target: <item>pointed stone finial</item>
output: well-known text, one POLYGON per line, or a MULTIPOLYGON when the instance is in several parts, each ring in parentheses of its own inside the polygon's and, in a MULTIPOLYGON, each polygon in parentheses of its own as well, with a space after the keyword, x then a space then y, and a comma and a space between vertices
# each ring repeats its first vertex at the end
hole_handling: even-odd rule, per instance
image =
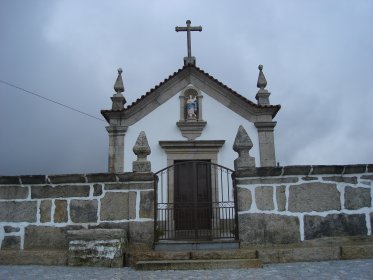
POLYGON ((233 147, 233 150, 239 154, 238 158, 234 161, 234 166, 236 171, 255 167, 255 158, 250 156, 249 153, 250 149, 254 146, 249 136, 246 131, 242 125, 240 125, 238 130, 236 136, 233 147))
POLYGON ((118 75, 116 81, 114 85, 114 89, 116 93, 111 97, 112 103, 112 110, 116 111, 120 110, 119 111, 124 109, 124 105, 126 102, 126 101, 122 93, 123 91, 124 93, 124 87, 123 83, 122 74, 123 70, 120 68, 116 71, 118 71, 118 75))
POLYGON ((258 81, 257 82, 257 86, 259 89, 255 97, 257 99, 258 103, 258 105, 268 105, 270 104, 269 99, 270 92, 264 88, 267 86, 267 81, 262 70, 263 70, 263 65, 259 65, 258 67, 259 71, 258 81))
POLYGON ((257 83, 257 87, 261 89, 264 89, 266 87, 267 83, 266 79, 263 72, 262 73, 263 65, 259 65, 258 67, 259 71, 259 74, 257 83))
POLYGON ((144 131, 141 131, 139 135, 133 148, 133 152, 137 155, 137 160, 133 162, 133 172, 150 172, 151 170, 151 162, 147 160, 147 157, 151 152, 150 146, 149 146, 146 135, 144 131))
POLYGON ((117 94, 120 93, 124 92, 124 88, 122 76, 122 72, 123 72, 122 68, 118 68, 118 75, 116 81, 114 85, 114 89, 117 94))

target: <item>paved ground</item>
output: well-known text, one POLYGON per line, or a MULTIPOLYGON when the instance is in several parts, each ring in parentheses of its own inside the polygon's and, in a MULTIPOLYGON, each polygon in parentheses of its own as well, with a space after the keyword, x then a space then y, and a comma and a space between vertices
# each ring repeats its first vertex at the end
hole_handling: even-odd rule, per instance
POLYGON ((174 279, 211 279, 215 280, 224 279, 293 279, 349 279, 373 279, 373 259, 369 260, 336 261, 305 263, 278 264, 268 265, 261 269, 232 269, 210 270, 164 271, 150 271, 140 272, 130 268, 109 269, 105 268, 70 267, 54 266, 0 266, 0 280, 28 280, 51 279, 55 280, 62 279, 67 280, 72 279, 76 280, 81 279, 87 279, 91 280, 100 279, 155 279, 159 280, 174 279))

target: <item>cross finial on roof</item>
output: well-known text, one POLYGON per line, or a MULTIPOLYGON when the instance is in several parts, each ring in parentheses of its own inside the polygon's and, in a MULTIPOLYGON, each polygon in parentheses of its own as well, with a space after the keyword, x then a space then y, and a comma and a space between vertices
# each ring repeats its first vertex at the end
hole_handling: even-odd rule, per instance
POLYGON ((186 21, 187 26, 185 27, 175 27, 175 30, 176 32, 185 31, 187 32, 187 46, 188 56, 186 57, 184 57, 184 65, 189 65, 187 64, 195 65, 195 56, 194 58, 191 54, 191 35, 190 31, 197 31, 201 32, 202 30, 202 26, 189 26, 191 25, 191 21, 189 20, 186 21))

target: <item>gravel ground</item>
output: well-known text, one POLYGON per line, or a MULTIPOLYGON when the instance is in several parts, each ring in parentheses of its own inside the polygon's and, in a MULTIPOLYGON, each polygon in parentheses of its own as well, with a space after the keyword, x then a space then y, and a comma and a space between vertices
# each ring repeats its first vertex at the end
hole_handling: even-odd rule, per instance
POLYGON ((160 279, 164 280, 169 279, 211 279, 215 280, 222 279, 292 279, 362 279, 373 279, 373 259, 367 260, 334 261, 320 262, 294 263, 265 265, 262 269, 229 269, 207 270, 155 271, 137 271, 132 268, 100 268, 78 267, 50 266, 0 266, 0 280, 18 280, 61 279, 68 280, 87 279, 91 280, 98 279, 160 279))

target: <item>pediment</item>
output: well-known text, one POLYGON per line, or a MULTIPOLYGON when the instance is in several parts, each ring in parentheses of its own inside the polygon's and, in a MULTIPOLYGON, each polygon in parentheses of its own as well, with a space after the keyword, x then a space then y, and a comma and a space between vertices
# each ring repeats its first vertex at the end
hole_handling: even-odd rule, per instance
POLYGON ((259 105, 247 99, 219 81, 194 65, 187 65, 180 69, 124 109, 119 111, 109 110, 101 110, 102 114, 108 122, 112 119, 121 119, 122 125, 129 126, 137 122, 184 89, 188 86, 192 85, 233 111, 253 123, 260 120, 265 116, 273 119, 281 107, 280 105, 259 105))

